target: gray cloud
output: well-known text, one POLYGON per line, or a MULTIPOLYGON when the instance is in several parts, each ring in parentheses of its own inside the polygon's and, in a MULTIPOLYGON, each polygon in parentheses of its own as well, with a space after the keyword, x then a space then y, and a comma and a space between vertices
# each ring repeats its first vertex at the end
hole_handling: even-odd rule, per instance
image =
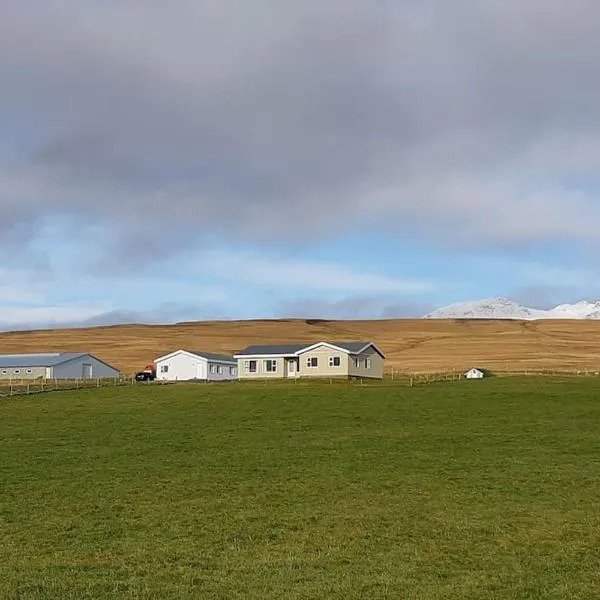
POLYGON ((556 285, 545 285, 529 286, 516 289, 511 295, 517 303, 530 307, 542 309, 549 309, 561 304, 567 303, 571 304, 576 303, 584 299, 591 301, 598 300, 600 289, 590 290, 590 288, 583 290, 579 287, 575 286, 563 285, 558 284, 556 285))
POLYGON ((212 320, 223 320, 227 318, 217 306, 189 304, 176 302, 162 303, 153 309, 140 311, 119 309, 99 313, 89 318, 68 320, 63 319, 59 321, 38 319, 34 322, 15 322, 5 323, 0 320, 0 331, 29 330, 101 326, 128 324, 169 324, 187 321, 212 320))
POLYGON ((333 301, 328 301, 316 299, 307 299, 289 302, 285 303, 278 312, 281 317, 288 317, 334 319, 362 319, 385 318, 417 318, 434 309, 431 305, 424 303, 400 300, 388 297, 378 296, 355 296, 333 301))
POLYGON ((110 228, 115 243, 106 244, 107 254, 122 256, 139 251, 156 257, 176 239, 180 246, 210 234, 289 240, 328 236, 356 226, 388 226, 391 232, 483 245, 598 238, 600 209, 592 191, 600 166, 600 57, 597 46, 600 4, 587 0, 549 4, 542 0, 479 2, 432 0, 366 3, 362 0, 308 0, 298 2, 223 0, 91 2, 48 1, 0 2, 0 243, 10 238, 26 222, 28 235, 17 237, 22 244, 35 237, 36 230, 50 214, 110 228))

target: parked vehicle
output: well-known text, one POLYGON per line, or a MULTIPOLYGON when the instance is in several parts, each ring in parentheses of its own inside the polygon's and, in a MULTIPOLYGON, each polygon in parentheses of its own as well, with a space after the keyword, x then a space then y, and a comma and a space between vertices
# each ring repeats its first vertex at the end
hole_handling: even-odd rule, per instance
POLYGON ((141 372, 136 373, 135 377, 136 381, 151 381, 155 380, 156 376, 156 372, 155 368, 153 364, 146 366, 141 372))

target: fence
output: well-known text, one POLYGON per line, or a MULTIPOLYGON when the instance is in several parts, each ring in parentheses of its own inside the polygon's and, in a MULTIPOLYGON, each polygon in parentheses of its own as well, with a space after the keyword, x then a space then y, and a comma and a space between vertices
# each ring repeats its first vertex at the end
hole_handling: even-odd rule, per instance
MULTIPOLYGON (((420 386, 432 383, 456 381, 464 379, 463 371, 451 371, 411 373, 393 369, 385 372, 383 380, 360 378, 349 380, 341 378, 312 378, 240 380, 221 382, 206 382, 210 385, 236 384, 241 385, 275 385, 284 386, 291 385, 345 384, 365 386, 390 386, 409 387, 420 386)), ((185 384, 187 382, 137 382, 133 376, 129 378, 89 379, 14 379, 0 380, 0 398, 19 395, 25 395, 59 391, 122 386, 175 385, 185 384)), ((526 376, 547 377, 600 377, 600 371, 593 369, 575 369, 565 370, 543 369, 524 369, 517 371, 498 371, 493 373, 493 377, 522 377, 526 376)))
POLYGON ((0 397, 4 397, 16 395, 25 395, 63 390, 71 390, 91 388, 110 387, 130 384, 127 380, 115 378, 71 379, 12 379, 0 380, 0 397))

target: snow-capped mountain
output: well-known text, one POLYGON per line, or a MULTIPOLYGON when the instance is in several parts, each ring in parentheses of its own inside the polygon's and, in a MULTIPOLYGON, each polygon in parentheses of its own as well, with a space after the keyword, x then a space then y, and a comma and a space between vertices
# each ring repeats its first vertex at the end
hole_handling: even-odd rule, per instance
POLYGON ((506 298, 492 298, 481 300, 453 304, 436 310, 423 316, 422 318, 431 319, 507 319, 524 320, 547 319, 600 319, 600 301, 595 302, 583 301, 572 304, 562 304, 547 310, 526 307, 506 298))

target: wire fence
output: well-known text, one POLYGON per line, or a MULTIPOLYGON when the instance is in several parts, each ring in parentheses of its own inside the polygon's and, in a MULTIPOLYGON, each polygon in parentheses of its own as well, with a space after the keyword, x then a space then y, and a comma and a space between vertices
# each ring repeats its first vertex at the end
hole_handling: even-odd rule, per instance
MULTIPOLYGON (((218 385, 228 384, 243 385, 277 385, 281 386, 294 385, 306 386, 328 384, 339 384, 369 386, 388 386, 411 387, 426 385, 432 383, 459 381, 465 379, 464 372, 455 370, 435 372, 407 372, 394 369, 387 370, 381 379, 373 378, 309 377, 288 379, 270 378, 248 380, 244 379, 211 382, 195 381, 194 383, 218 385)), ((134 377, 124 377, 120 378, 66 379, 0 379, 0 398, 5 397, 27 395, 61 391, 90 389, 97 388, 178 385, 192 383, 183 381, 172 382, 164 381, 136 381, 134 377)), ((590 369, 520 369, 522 370, 490 372, 484 377, 524 377, 528 376, 541 377, 600 377, 600 370, 590 369)))
POLYGON ((108 387, 131 385, 131 381, 127 379, 113 378, 60 379, 47 379, 43 378, 31 379, 21 378, 23 379, 0 379, 0 397, 35 394, 59 391, 108 387))

